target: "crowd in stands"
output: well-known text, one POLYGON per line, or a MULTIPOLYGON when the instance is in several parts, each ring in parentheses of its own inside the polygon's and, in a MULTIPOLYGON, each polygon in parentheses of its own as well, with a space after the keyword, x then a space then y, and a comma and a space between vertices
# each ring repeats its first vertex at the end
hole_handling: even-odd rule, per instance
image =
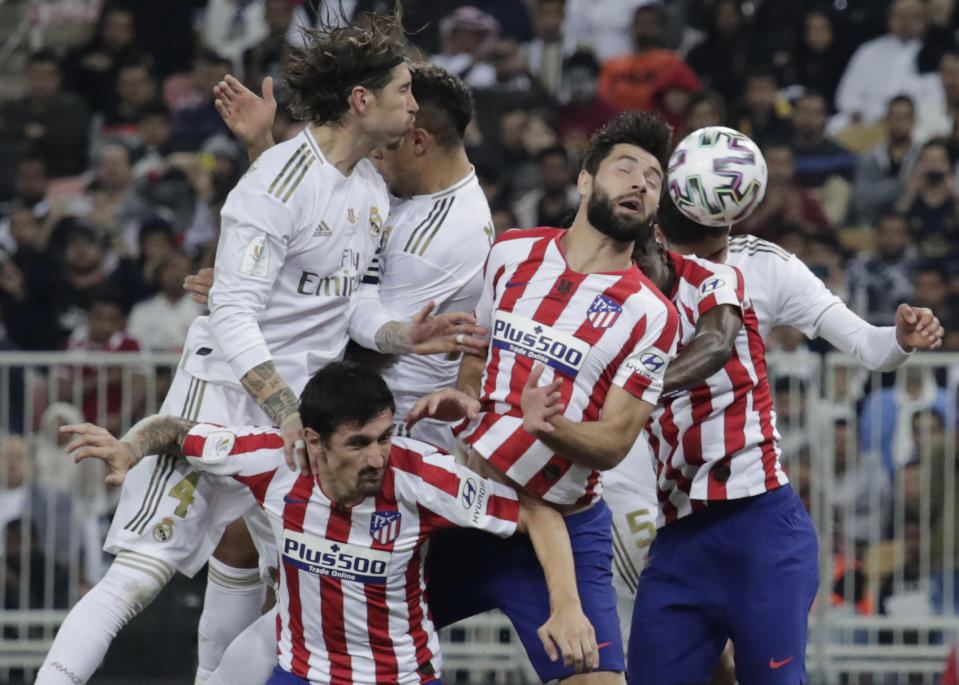
MULTIPOLYGON (((955 0, 895 0, 864 3, 811 0, 404 0, 406 23, 419 54, 457 74, 475 90, 476 113, 468 132, 468 151, 492 207, 496 230, 560 224, 577 205, 576 174, 590 135, 621 109, 655 109, 673 125, 675 140, 704 125, 727 125, 744 131, 762 147, 770 171, 765 200, 734 232, 756 234, 795 253, 861 316, 874 325, 890 325, 901 302, 932 308, 947 329, 944 350, 959 351, 959 13, 955 0)), ((213 106, 213 86, 230 72, 257 92, 264 77, 273 76, 280 105, 273 133, 277 140, 289 139, 304 126, 288 113, 282 77, 285 52, 316 22, 338 22, 339 12, 390 11, 393 0, 165 0, 159 3, 88 0, 51 0, 46 4, 74 17, 70 31, 40 27, 36 49, 19 51, 22 69, 4 76, 12 96, 0 105, 0 350, 178 350, 191 320, 203 311, 179 287, 186 274, 213 263, 222 202, 248 166, 246 150, 234 140, 213 106)), ((892 513, 894 499, 917 488, 920 457, 938 475, 953 464, 956 380, 917 371, 891 384, 856 390, 858 415, 834 414, 820 428, 834 433, 836 527, 857 557, 865 553, 857 541, 905 539, 920 520, 915 496, 897 508, 906 518, 874 520, 875 501, 892 513)), ((809 472, 809 407, 793 411, 777 402, 787 455, 797 474, 809 472)), ((943 554, 959 555, 959 525, 942 517, 955 513, 951 480, 932 475, 939 488, 931 512, 933 529, 956 535, 956 543, 934 548, 933 568, 947 568, 943 554)), ((825 351, 788 331, 777 331, 769 347, 803 355, 825 351)), ((890 575, 868 602, 853 601, 856 612, 886 611, 896 602, 890 575)), ((918 578, 916 554, 907 553, 897 580, 918 578)))

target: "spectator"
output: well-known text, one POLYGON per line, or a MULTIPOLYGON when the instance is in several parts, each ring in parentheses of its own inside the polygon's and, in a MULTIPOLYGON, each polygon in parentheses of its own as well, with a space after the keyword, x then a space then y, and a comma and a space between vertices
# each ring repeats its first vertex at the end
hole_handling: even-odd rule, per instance
POLYGON ((512 208, 519 227, 558 226, 579 204, 580 196, 576 187, 572 182, 571 165, 568 153, 563 146, 552 146, 541 151, 537 156, 541 181, 540 185, 517 199, 512 208))
POLYGON ((857 550, 861 550, 870 542, 886 538, 892 507, 892 487, 890 478, 882 467, 881 458, 877 452, 865 452, 858 449, 854 428, 845 417, 832 421, 833 463, 833 482, 827 490, 830 504, 839 524, 843 527, 845 538, 854 541, 857 550))
POLYGON ((722 97, 717 93, 707 90, 693 95, 688 106, 685 124, 685 128, 682 132, 682 136, 704 127, 725 125, 726 115, 726 109, 722 97))
POLYGON ((535 0, 532 4, 532 22, 534 38, 523 46, 524 55, 530 72, 553 99, 558 97, 563 77, 564 54, 562 28, 565 15, 565 0, 535 0))
MULTIPOLYGON (((145 404, 145 378, 142 369, 134 366, 91 366, 60 368, 58 390, 59 400, 78 402, 86 420, 105 427, 114 434, 119 434, 141 414, 145 404)), ((99 290, 91 296, 84 323, 75 328, 64 346, 65 351, 78 352, 137 352, 142 349, 140 343, 125 331, 127 311, 123 299, 104 290, 99 290)))
POLYGON ((945 260, 953 259, 959 252, 959 205, 956 178, 946 145, 941 140, 932 140, 923 146, 913 170, 896 202, 896 210, 906 215, 914 243, 921 257, 945 260))
POLYGON ((803 260, 809 268, 812 273, 821 279, 829 290, 843 301, 848 301, 847 279, 844 266, 846 260, 841 246, 835 234, 829 231, 812 234, 807 237, 803 256, 803 260))
POLYGON ((281 101, 288 97, 282 80, 288 43, 288 36, 293 22, 294 8, 293 0, 266 0, 263 7, 263 17, 268 33, 259 41, 244 51, 242 55, 243 65, 243 79, 252 88, 257 88, 266 76, 273 77, 275 85, 280 86, 276 95, 281 101))
POLYGON ((122 144, 115 143, 106 146, 101 153, 95 176, 87 186, 86 194, 91 204, 91 211, 88 217, 90 221, 103 229, 113 251, 121 255, 125 249, 122 236, 123 212, 126 200, 131 188, 133 176, 129 150, 122 144))
POLYGON ((835 94, 840 78, 849 58, 849 50, 836 38, 834 28, 828 14, 820 10, 813 10, 804 17, 804 32, 798 53, 787 71, 789 83, 801 85, 806 89, 822 93, 830 109, 834 107, 835 94))
POLYGON ((664 8, 660 2, 649 2, 638 7, 633 16, 631 30, 633 41, 633 51, 629 54, 609 59, 603 64, 600 76, 598 91, 600 95, 621 110, 639 109, 644 110, 651 109, 655 85, 663 73, 671 70, 682 61, 676 52, 661 47, 660 42, 665 24, 664 8))
POLYGON ((503 233, 514 228, 520 228, 522 227, 512 210, 507 207, 500 206, 493 207, 491 212, 494 228, 494 233, 497 237, 503 233))
POLYGON ((230 61, 209 50, 204 50, 195 58, 192 76, 193 82, 193 91, 174 113, 173 128, 170 144, 174 151, 198 151, 207 140, 216 135, 230 135, 228 128, 215 109, 213 89, 231 70, 230 61))
POLYGON ((23 92, 20 99, 5 102, 0 109, 0 142, 28 145, 31 153, 42 157, 51 176, 66 176, 78 174, 86 168, 88 133, 90 122, 88 108, 76 97, 61 90, 62 81, 59 64, 51 53, 41 51, 28 58, 23 92))
POLYGON ((686 58, 686 62, 700 77, 705 87, 719 92, 727 103, 731 103, 742 94, 743 83, 751 60, 755 60, 756 50, 750 39, 750 34, 745 28, 740 0, 719 0, 713 4, 706 39, 691 49, 686 58))
POLYGON ((157 293, 158 271, 160 264, 166 261, 177 249, 177 238, 173 227, 169 222, 158 216, 150 216, 138 224, 137 241, 137 249, 119 261, 117 267, 110 276, 110 286, 125 297, 127 308, 132 307, 135 303, 151 297, 157 293))
POLYGON ((532 106, 550 103, 550 96, 528 70, 525 58, 517 42, 511 39, 502 39, 495 42, 488 54, 488 60, 495 70, 495 80, 487 86, 476 90, 477 106, 487 110, 491 110, 490 99, 502 102, 505 98, 515 102, 519 99, 526 101, 532 106))
POLYGON ((614 106, 597 94, 598 80, 600 69, 599 65, 592 53, 587 51, 578 51, 566 59, 563 64, 563 82, 558 110, 558 132, 565 145, 577 151, 579 159, 584 156, 591 135, 619 112, 614 106))
POLYGON ((193 301, 183 287, 183 281, 193 272, 193 263, 187 255, 181 252, 173 252, 161 261, 156 268, 156 277, 160 292, 150 299, 140 302, 133 307, 129 318, 128 333, 151 350, 177 352, 181 350, 188 330, 195 318, 203 313, 204 307, 193 301))
POLYGON ((658 112, 672 127, 675 132, 684 130, 688 108, 694 96, 702 90, 701 84, 696 74, 689 66, 682 62, 676 62, 672 67, 661 72, 653 89, 652 103, 654 111, 658 112))
POLYGON ((948 320, 953 312, 954 305, 949 300, 945 274, 937 263, 926 261, 919 264, 915 271, 915 306, 926 307, 938 313, 948 320))
POLYGON ((955 118, 959 115, 959 52, 947 52, 940 57, 938 74, 924 77, 922 95, 917 101, 918 105, 916 137, 921 143, 936 137, 953 135, 955 118))
POLYGON ((500 30, 499 23, 491 16, 472 6, 459 8, 440 21, 441 53, 431 57, 431 61, 458 76, 468 85, 474 88, 490 87, 496 80, 495 68, 485 61, 490 50, 498 39, 500 30))
POLYGON ((267 12, 265 0, 238 2, 234 0, 210 0, 205 12, 203 24, 203 48, 215 52, 230 61, 233 65, 231 70, 240 73, 244 65, 244 53, 268 37, 270 32, 266 17, 267 12))
POLYGON ((599 60, 603 61, 629 53, 633 48, 634 43, 631 30, 623 19, 640 7, 655 6, 663 6, 662 0, 566 0, 566 14, 563 30, 563 38, 566 52, 586 50, 596 55, 599 60))
POLYGON ((825 130, 827 108, 823 95, 808 92, 798 98, 794 105, 793 116, 794 134, 791 145, 795 159, 797 181, 807 189, 822 189, 831 178, 836 177, 851 180, 857 159, 853 153, 826 137, 825 130))
POLYGON ((888 100, 899 93, 913 94, 919 86, 917 59, 925 26, 924 6, 922 0, 895 0, 889 12, 888 33, 863 43, 853 54, 839 82, 836 94, 835 105, 841 117, 840 122, 851 123, 869 123, 879 120, 883 116, 888 100))
POLYGON ((134 27, 134 17, 131 9, 118 4, 105 3, 92 39, 86 44, 66 57, 64 61, 64 79, 68 89, 82 97, 92 111, 105 111, 113 105, 115 99, 117 76, 121 64, 142 59, 144 55, 138 47, 134 27))
POLYGON ((929 0, 926 4, 926 27, 923 38, 922 45, 917 57, 917 67, 920 74, 924 74, 937 71, 943 55, 957 49, 956 32, 955 0, 929 0))
POLYGON ((746 78, 743 106, 736 127, 754 140, 763 149, 766 145, 787 143, 793 136, 793 126, 788 114, 788 104, 779 98, 775 74, 769 68, 757 67, 752 70, 746 78))
MULTIPOLYGON (((926 617, 931 614, 930 607, 929 579, 921 574, 921 530, 919 516, 916 511, 906 510, 904 517, 901 542, 903 546, 901 563, 883 576, 879 581, 878 608, 880 615, 910 619, 926 617)), ((884 635, 880 633, 880 643, 893 643, 894 639, 892 635, 884 635)))
POLYGON ((910 246, 908 229, 905 217, 894 213, 885 213, 877 221, 874 238, 874 253, 861 255, 850 264, 848 277, 851 308, 868 322, 876 326, 894 325, 897 305, 906 302, 912 302, 916 295, 913 285, 916 263, 915 249, 910 246))
POLYGON ((111 106, 103 113, 101 136, 106 139, 117 138, 125 140, 138 136, 138 126, 143 110, 154 102, 158 96, 158 86, 150 63, 146 58, 121 64, 118 71, 115 97, 111 106))
POLYGON ((818 200, 797 182, 792 150, 786 145, 781 144, 768 147, 764 150, 768 171, 768 185, 763 199, 751 215, 734 226, 733 233, 750 233, 778 243, 787 231, 797 229, 805 233, 811 233, 828 229, 829 223, 818 200))
MULTIPOLYGON (((45 160, 36 156, 26 156, 19 161, 15 179, 15 198, 0 207, 0 248, 12 253, 16 251, 17 245, 11 235, 10 217, 13 212, 20 209, 29 209, 46 234, 53 218, 52 203, 48 196, 49 180, 45 160)), ((47 241, 44 236, 43 245, 47 241)))
POLYGON ((173 121, 169 111, 163 103, 157 100, 141 108, 137 126, 139 158, 134 166, 133 173, 134 177, 141 177, 149 171, 155 171, 164 166, 164 160, 172 151, 171 138, 173 121))
POLYGON ((910 176, 920 153, 920 147, 912 136, 915 120, 915 104, 908 96, 900 95, 890 100, 884 122, 887 141, 860 156, 856 169, 851 201, 855 222, 860 225, 870 225, 880 213, 891 210, 902 193, 906 181, 910 176))

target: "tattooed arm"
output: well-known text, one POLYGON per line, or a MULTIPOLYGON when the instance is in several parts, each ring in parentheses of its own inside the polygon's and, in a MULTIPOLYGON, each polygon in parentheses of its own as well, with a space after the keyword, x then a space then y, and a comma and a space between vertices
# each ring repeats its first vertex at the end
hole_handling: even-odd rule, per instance
MULTIPOLYGON (((242 385, 280 430, 284 441, 284 450, 288 466, 294 470, 298 462, 301 471, 307 475, 311 473, 311 465, 307 460, 302 423, 299 413, 299 403, 294 393, 275 368, 275 363, 271 359, 256 366, 245 374, 240 380, 242 385)), ((317 464, 312 464, 314 472, 317 464)))
POLYGON ((71 433, 75 436, 65 450, 73 454, 75 463, 91 457, 105 461, 109 469, 106 483, 117 485, 122 483, 127 473, 140 459, 149 454, 167 453, 183 457, 183 444, 187 434, 196 422, 173 416, 155 415, 142 420, 132 427, 122 439, 116 439, 105 429, 91 424, 67 425, 60 428, 60 433, 71 433))

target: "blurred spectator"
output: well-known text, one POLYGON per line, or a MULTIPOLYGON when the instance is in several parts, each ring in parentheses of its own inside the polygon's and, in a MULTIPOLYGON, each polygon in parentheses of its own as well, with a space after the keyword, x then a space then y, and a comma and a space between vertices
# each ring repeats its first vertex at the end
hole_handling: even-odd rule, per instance
POLYGON ((806 189, 821 189, 833 176, 851 180, 856 162, 856 155, 825 136, 825 129, 827 109, 823 95, 808 92, 795 100, 793 112, 794 134, 792 144, 796 168, 796 178, 806 189))
MULTIPOLYGON (((81 407, 86 420, 104 427, 117 436, 140 415, 145 404, 145 379, 141 368, 134 366, 91 366, 60 368, 58 395, 60 400, 77 402, 81 407)), ((100 290, 91 296, 84 323, 74 329, 64 347, 67 352, 139 352, 142 348, 140 343, 125 331, 127 311, 123 299, 104 290, 100 290)))
POLYGON ((829 290, 844 301, 849 301, 848 283, 845 271, 845 255, 836 235, 832 232, 825 231, 808 235, 803 253, 803 260, 811 272, 822 280, 829 290))
POLYGON ((848 276, 849 282, 850 307, 869 323, 879 326, 894 325, 895 313, 899 304, 913 301, 916 294, 913 283, 916 266, 916 251, 910 246, 908 229, 905 217, 900 214, 888 213, 879 217, 874 234, 874 253, 862 254, 850 264, 848 276))
POLYGON ((757 51, 751 40, 751 34, 744 26, 741 0, 719 0, 712 5, 707 35, 703 41, 691 49, 686 58, 686 62, 700 77, 704 86, 720 93, 727 103, 731 103, 742 94, 743 83, 750 62, 756 60, 757 51))
POLYGON ((28 58, 23 92, 20 99, 4 102, 0 108, 0 143, 27 145, 31 153, 43 157, 50 176, 66 176, 80 173, 86 168, 88 132, 90 122, 88 109, 77 97, 61 90, 62 81, 59 64, 51 53, 39 52, 28 58))
POLYGON ((142 59, 144 55, 139 47, 134 25, 134 17, 130 8, 120 4, 104 3, 94 34, 89 42, 66 57, 63 62, 66 88, 81 96, 93 111, 106 111, 114 105, 117 77, 121 64, 142 59))
POLYGON ((239 73, 244 64, 244 53, 268 37, 270 33, 265 15, 267 2, 263 0, 246 1, 228 0, 209 0, 204 17, 203 26, 203 45, 205 49, 214 51, 232 63, 232 71, 239 73))
POLYGON ((103 148, 96 169, 96 174, 86 188, 86 194, 91 204, 91 210, 88 219, 105 231, 106 236, 114 252, 122 254, 124 247, 122 236, 123 211, 131 185, 133 177, 129 151, 123 144, 111 144, 103 148))
POLYGON ((430 60, 448 71, 461 77, 466 84, 474 88, 490 87, 496 80, 495 69, 486 60, 487 55, 499 37, 500 27, 496 19, 473 6, 465 6, 457 9, 440 21, 441 53, 432 56, 430 60))
POLYGON ((195 40, 194 30, 197 13, 207 5, 207 0, 165 0, 161 3, 145 2, 133 2, 128 5, 134 16, 134 26, 139 46, 150 55, 153 61, 157 80, 162 81, 172 74, 188 71, 193 61, 195 45, 200 41, 195 40))
POLYGON ((138 146, 139 158, 134 166, 133 173, 135 177, 140 177, 149 171, 159 169, 163 164, 165 157, 171 153, 172 117, 168 109, 161 101, 157 100, 142 107, 139 113, 139 119, 137 124, 138 146))
POLYGON ((807 89, 822 93, 830 109, 834 107, 835 94, 840 78, 849 58, 849 51, 842 41, 837 40, 832 22, 828 14, 820 10, 814 10, 805 15, 803 36, 796 55, 787 71, 787 83, 799 84, 807 89))
POLYGON ((662 0, 566 0, 566 14, 563 29, 563 38, 567 53, 582 49, 590 51, 601 61, 627 54, 633 50, 634 42, 630 28, 624 19, 638 8, 649 6, 663 6, 662 0))
POLYGON ((494 226, 494 233, 497 237, 508 230, 516 228, 522 228, 518 220, 512 210, 507 207, 500 206, 498 207, 493 207, 491 212, 494 226))
POLYGON ((15 179, 15 197, 10 201, 0 206, 0 247, 11 253, 17 251, 17 245, 11 235, 10 218, 13 212, 22 209, 28 209, 40 225, 44 232, 42 244, 46 245, 46 235, 53 217, 52 204, 48 196, 49 180, 45 160, 36 156, 24 156, 18 164, 15 179))
POLYGON ((765 148, 764 153, 768 169, 768 185, 763 199, 752 214, 745 220, 735 225, 732 231, 737 234, 744 233, 753 234, 768 240, 779 243, 784 233, 795 228, 809 234, 829 228, 829 223, 818 200, 798 183, 792 149, 786 145, 778 144, 765 148))
POLYGON ((612 58, 603 63, 598 88, 599 94, 621 110, 639 109, 646 110, 651 109, 655 85, 662 74, 669 71, 682 61, 674 51, 659 47, 665 23, 665 16, 662 4, 658 2, 649 2, 638 7, 633 16, 631 28, 633 47, 632 53, 612 58))
POLYGON ((177 249, 177 241, 174 229, 170 223, 158 216, 152 216, 139 223, 137 237, 138 244, 136 251, 121 259, 110 277, 110 285, 124 296, 128 308, 137 302, 147 299, 157 293, 158 271, 160 264, 167 260, 177 249))
POLYGON ((726 115, 726 109, 722 97, 717 93, 707 90, 693 95, 688 106, 684 130, 679 134, 674 134, 674 138, 678 141, 683 137, 694 131, 704 127, 725 125, 726 115))
POLYGON ((182 101, 174 112, 173 127, 170 144, 174 151, 198 151, 207 140, 216 135, 230 135, 228 128, 215 109, 213 89, 231 70, 230 61, 209 50, 204 50, 195 58, 192 76, 192 92, 182 101))
POLYGON ((150 63, 146 58, 121 64, 118 71, 116 87, 116 95, 111 106, 103 112, 100 134, 102 138, 127 140, 134 139, 138 134, 138 127, 143 111, 155 101, 158 96, 158 86, 150 63))
POLYGON ((941 315, 948 320, 953 310, 953 302, 949 301, 946 283, 946 277, 939 265, 935 262, 926 261, 919 264, 915 271, 915 305, 932 309, 937 315, 941 315))
POLYGON ((865 450, 880 449, 884 468, 891 477, 897 468, 907 463, 913 454, 912 416, 917 412, 931 409, 946 417, 954 417, 955 402, 949 398, 945 390, 937 385, 929 368, 907 366, 896 373, 894 386, 874 390, 865 398, 859 424, 859 437, 861 448, 865 450))
POLYGON ((685 130, 685 122, 688 109, 693 97, 703 89, 696 74, 689 66, 682 62, 676 62, 669 68, 660 73, 654 86, 652 98, 653 109, 662 116, 676 133, 685 130))
MULTIPOLYGON (((263 17, 268 31, 263 38, 242 53, 243 79, 251 88, 257 89, 265 77, 272 76, 275 84, 281 86, 281 91, 285 59, 288 47, 288 36, 293 22, 294 6, 293 0, 266 0, 263 7, 263 17)), ((284 100, 284 92, 278 92, 277 96, 280 100, 284 100)))
MULTIPOLYGON (((921 574, 921 530, 919 516, 916 511, 907 510, 904 515, 901 543, 903 547, 901 563, 883 576, 879 581, 878 606, 880 615, 910 619, 922 618, 930 615, 929 579, 921 574)), ((893 643, 892 636, 884 636, 880 633, 880 643, 893 643)))
POLYGON ((565 144, 578 152, 580 159, 584 156, 590 136, 618 113, 617 108, 597 94, 598 80, 600 69, 599 65, 592 53, 587 51, 577 51, 563 62, 563 83, 560 96, 560 104, 557 110, 559 135, 565 144))
POLYGON ((793 126, 788 114, 788 104, 779 98, 775 76, 771 69, 756 66, 746 78, 742 108, 735 127, 750 137, 763 149, 766 145, 787 143, 793 137, 793 126))
POLYGON ((930 533, 931 599, 933 610, 938 614, 959 615, 959 517, 954 506, 949 506, 959 498, 959 479, 956 474, 957 466, 956 454, 947 450, 945 415, 934 408, 918 412, 912 416, 913 437, 917 458, 929 465, 930 473, 929 505, 930 509, 930 533), (946 583, 953 587, 952 607, 946 606, 946 583), (947 565, 953 569, 950 575, 945 572, 947 565), (953 485, 951 491, 945 487, 951 480, 953 485), (951 508, 952 520, 947 516, 951 508), (951 558, 946 558, 947 553, 951 553, 951 558), (948 475, 947 469, 954 472, 948 475))
POLYGON ((941 140, 932 140, 923 146, 916 163, 895 206, 897 211, 906 214, 914 243, 921 257, 948 260, 959 254, 959 194, 956 184, 956 177, 946 145, 941 140))
POLYGON ((550 102, 550 96, 528 70, 524 55, 517 42, 511 39, 502 39, 495 42, 488 53, 488 61, 494 67, 495 75, 493 82, 483 88, 476 88, 477 108, 482 107, 488 111, 497 108, 491 103, 509 101, 514 102, 523 101, 528 102, 530 106, 541 106, 550 102))
POLYGON ((926 27, 923 38, 922 45, 917 57, 917 69, 922 74, 938 71, 941 57, 946 53, 956 49, 956 11, 955 0, 926 0, 926 27))
POLYGON ((915 136, 921 142, 940 136, 952 136, 954 132, 954 123, 959 111, 959 52, 947 52, 940 57, 938 73, 924 77, 922 95, 917 100, 917 123, 915 136))
POLYGON ((860 225, 867 225, 873 222, 880 213, 891 210, 902 193, 906 181, 910 176, 920 153, 921 147, 912 137, 915 120, 915 108, 913 100, 907 96, 899 95, 890 100, 883 123, 888 141, 859 156, 851 199, 854 221, 860 225))
POLYGON ((854 541, 858 550, 867 543, 886 538, 892 509, 892 485, 889 476, 882 467, 881 458, 877 451, 865 452, 858 449, 854 426, 844 417, 832 421, 833 463, 833 481, 827 491, 830 504, 839 524, 843 526, 845 538, 854 541))
POLYGON ((532 13, 533 39, 522 47, 530 73, 535 76, 541 86, 554 98, 558 96, 563 76, 564 57, 562 27, 565 15, 565 0, 533 0, 532 5, 532 13))
POLYGON ((917 67, 917 58, 925 28, 925 9, 922 0, 894 0, 889 12, 888 33, 868 41, 859 46, 853 54, 838 84, 835 101, 836 108, 845 123, 873 122, 882 118, 889 98, 901 93, 913 94, 919 86, 919 73, 917 67))
POLYGON ((151 350, 180 352, 188 330, 194 319, 203 313, 204 307, 193 301, 183 288, 183 281, 193 272, 193 263, 187 255, 181 252, 173 252, 167 256, 156 266, 156 279, 161 291, 153 297, 136 304, 131 311, 127 328, 129 334, 151 350))
POLYGON ((552 146, 541 151, 537 156, 541 181, 540 185, 517 199, 512 208, 519 227, 557 226, 578 206, 580 198, 577 188, 572 182, 571 166, 568 153, 563 146, 552 146))

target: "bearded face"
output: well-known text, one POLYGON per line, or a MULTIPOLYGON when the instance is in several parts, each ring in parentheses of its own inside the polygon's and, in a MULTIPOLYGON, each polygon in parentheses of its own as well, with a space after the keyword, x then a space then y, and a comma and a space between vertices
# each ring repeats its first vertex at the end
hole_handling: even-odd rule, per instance
POLYGON ((594 177, 591 195, 587 203, 587 219, 592 226, 605 235, 619 242, 633 242, 644 245, 652 236, 655 217, 652 212, 646 214, 644 204, 648 198, 637 198, 636 194, 632 193, 612 199, 608 193, 594 177))

